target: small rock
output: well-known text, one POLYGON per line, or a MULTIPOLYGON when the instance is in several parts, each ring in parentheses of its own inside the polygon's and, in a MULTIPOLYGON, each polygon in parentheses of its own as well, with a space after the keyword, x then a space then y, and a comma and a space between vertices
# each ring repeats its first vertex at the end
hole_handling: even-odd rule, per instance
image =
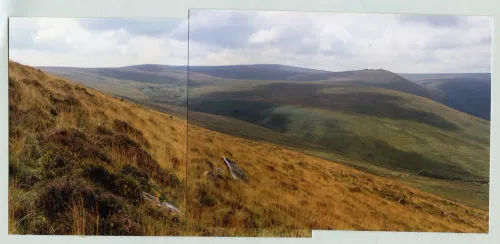
POLYGON ((403 205, 407 205, 409 203, 406 199, 402 198, 398 200, 398 204, 399 203, 403 205))
POLYGON ((183 213, 177 207, 170 203, 163 201, 163 202, 159 200, 160 199, 148 193, 144 192, 142 192, 142 195, 144 199, 152 203, 161 208, 168 210, 172 212, 175 212, 181 214, 183 213))
POLYGON ((223 160, 234 179, 241 180, 247 183, 248 183, 248 178, 244 171, 236 165, 236 163, 230 159, 224 156, 223 155, 223 160))

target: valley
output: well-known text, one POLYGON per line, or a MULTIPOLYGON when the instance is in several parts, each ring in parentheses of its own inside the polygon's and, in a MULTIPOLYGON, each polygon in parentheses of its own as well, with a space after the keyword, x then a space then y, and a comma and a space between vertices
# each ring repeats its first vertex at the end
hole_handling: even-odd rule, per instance
MULTIPOLYGON (((213 69, 198 67, 191 70, 187 86, 189 114, 176 102, 156 99, 143 89, 141 96, 130 96, 115 89, 113 94, 154 109, 173 114, 182 118, 189 118, 190 124, 229 135, 265 143, 272 143, 294 151, 340 163, 374 175, 394 178, 412 187, 484 210, 488 210, 489 154, 489 121, 456 110, 436 101, 443 93, 416 82, 407 80, 393 73, 382 70, 366 70, 336 73, 279 66, 239 66, 213 69), (261 80, 235 79, 240 69, 261 72, 261 80), (277 67, 279 71, 263 78, 262 70, 267 71, 277 67), (295 77, 301 77, 302 81, 295 81, 295 77)), ((91 86, 96 83, 87 81, 81 83, 91 86)), ((198 140, 188 136, 188 143, 198 140)), ((69 77, 72 72, 58 74, 69 77)), ((140 82, 150 87, 154 83, 140 82)), ((140 83, 128 81, 124 84, 140 83)), ((163 93, 160 88, 158 98, 163 93)))

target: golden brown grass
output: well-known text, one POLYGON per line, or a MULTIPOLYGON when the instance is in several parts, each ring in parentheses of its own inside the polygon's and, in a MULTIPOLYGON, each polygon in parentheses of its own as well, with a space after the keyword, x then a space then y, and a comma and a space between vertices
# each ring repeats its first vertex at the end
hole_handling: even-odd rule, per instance
POLYGON ((196 127, 190 127, 188 131, 189 138, 188 171, 188 200, 189 218, 201 225, 210 226, 224 226, 253 228, 258 227, 262 228, 282 226, 292 229, 379 230, 396 231, 484 232, 488 231, 488 213, 407 186, 397 181, 364 173, 339 164, 302 154, 269 144, 240 139, 196 127), (220 156, 228 156, 236 161, 247 173, 250 180, 249 184, 232 180, 211 180, 203 176, 204 172, 217 168, 226 169, 220 156))
POLYGON ((92 215, 89 213, 85 206, 84 199, 82 198, 78 198, 72 201, 69 207, 71 211, 70 211, 72 222, 72 230, 71 234, 76 235, 99 235, 99 219, 100 217, 98 213, 99 211, 97 207, 92 215))
POLYGON ((185 212, 185 165, 186 121, 160 113, 44 73, 30 67, 9 61, 9 233, 98 235, 103 234, 154 235, 180 235, 184 225, 182 217, 162 212, 144 203, 136 193, 145 189, 151 190, 151 195, 164 196, 185 212), (61 200, 62 207, 55 212, 42 206, 46 195, 64 196, 65 191, 75 192, 75 197, 61 200), (93 179, 85 176, 85 169, 102 166, 105 173, 110 174, 112 178, 93 179), (139 178, 123 173, 127 165, 148 176, 146 184, 139 178), (174 175, 165 180, 157 177, 161 175, 174 175), (100 206, 108 208, 110 212, 102 213, 100 206), (122 138, 121 145, 115 145, 117 138, 122 138), (113 192, 112 187, 123 187, 113 192), (158 173, 159 168, 164 174, 158 173), (117 128, 121 125, 127 128, 117 128))
POLYGON ((488 213, 411 188, 393 180, 372 175, 335 163, 281 148, 275 145, 242 139, 193 126, 187 127, 186 121, 73 83, 9 61, 9 233, 18 234, 136 235, 206 235, 229 236, 310 236, 310 229, 482 232, 488 231, 488 213), (139 199, 136 192, 145 189, 157 196, 173 201, 186 214, 181 216, 162 211, 139 199), (248 184, 231 179, 222 161, 221 156, 230 157, 246 172, 250 180, 248 184), (206 171, 214 171, 220 167, 224 172, 220 178, 213 180, 203 176, 206 171), (157 170, 173 175, 180 183, 173 184, 172 180, 162 181, 157 170), (136 170, 138 175, 124 173, 129 166, 136 170))

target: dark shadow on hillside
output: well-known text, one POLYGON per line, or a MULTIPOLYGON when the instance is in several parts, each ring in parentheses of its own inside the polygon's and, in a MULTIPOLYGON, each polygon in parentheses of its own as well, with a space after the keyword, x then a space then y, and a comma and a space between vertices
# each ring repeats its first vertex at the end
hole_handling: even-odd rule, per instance
POLYGON ((205 101, 199 103, 191 103, 188 108, 192 111, 202 112, 230 117, 246 121, 251 123, 260 125, 278 132, 285 132, 289 121, 288 115, 272 113, 273 108, 277 107, 277 105, 272 103, 238 100, 223 100, 219 101, 213 100, 205 101))
POLYGON ((320 108, 348 113, 353 113, 397 120, 408 120, 427 124, 441 129, 450 130, 455 130, 459 128, 457 125, 435 114, 420 110, 399 106, 404 102, 403 98, 374 92, 347 92, 331 94, 320 92, 321 89, 337 87, 345 88, 350 86, 344 85, 306 84, 286 83, 273 83, 271 84, 263 85, 253 90, 249 90, 233 92, 216 92, 208 94, 196 100, 190 100, 189 109, 242 119, 253 123, 261 117, 265 111, 276 107, 279 105, 299 105, 310 107, 320 108))
POLYGON ((311 124, 305 124, 301 130, 306 132, 301 139, 323 146, 329 150, 348 157, 362 160, 381 167, 403 171, 408 171, 412 173, 435 178, 458 180, 468 179, 472 178, 476 179, 477 177, 449 162, 447 163, 433 160, 421 154, 403 151, 392 146, 388 142, 376 138, 359 136, 352 132, 343 129, 333 121, 328 121, 324 124, 326 133, 320 136, 316 136, 312 133, 313 129, 311 124))
MULTIPOLYGON (((390 169, 409 172, 433 178, 449 179, 454 180, 462 180, 479 179, 478 177, 463 169, 454 165, 450 162, 435 161, 421 154, 399 150, 385 141, 369 137, 361 137, 350 131, 344 129, 336 123, 339 122, 330 120, 323 123, 324 133, 320 135, 314 133, 317 125, 313 123, 306 123, 295 132, 299 131, 300 136, 295 135, 299 140, 316 145, 321 146, 322 150, 329 153, 333 152, 338 154, 365 161, 378 166, 390 169)), ((265 127, 281 133, 294 132, 288 127, 291 122, 291 120, 287 114, 273 113, 272 108, 277 107, 278 104, 251 101, 237 100, 223 100, 217 101, 213 100, 189 106, 191 111, 199 111, 238 119, 265 127)), ((384 110, 366 111, 366 107, 358 107, 354 106, 350 109, 359 113, 371 114, 382 113, 389 111, 389 109, 384 110)), ((411 114, 399 113, 397 117, 402 118, 411 114)))
POLYGON ((445 97, 444 104, 451 107, 469 114, 488 120, 490 120, 491 104, 491 83, 489 79, 471 81, 467 79, 450 79, 445 81, 437 87, 448 95, 445 97))

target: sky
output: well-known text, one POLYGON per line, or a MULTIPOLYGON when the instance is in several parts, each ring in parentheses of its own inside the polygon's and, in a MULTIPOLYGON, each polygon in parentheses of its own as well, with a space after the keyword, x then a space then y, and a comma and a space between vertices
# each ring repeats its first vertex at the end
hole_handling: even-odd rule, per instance
POLYGON ((463 16, 414 15, 339 13, 211 10, 190 10, 189 20, 173 19, 111 19, 23 18, 11 18, 9 22, 9 56, 11 60, 34 66, 109 67, 114 67, 138 64, 155 64, 186 65, 188 61, 187 53, 189 48, 189 65, 281 64, 334 71, 380 68, 400 73, 479 72, 491 72, 491 47, 492 21, 491 17, 463 16))
POLYGON ((137 19, 115 18, 33 18, 27 17, 19 18, 9 18, 9 59, 28 65, 35 66, 99 67, 118 67, 139 64, 154 64, 187 65, 187 30, 188 24, 186 19, 137 19))
POLYGON ((490 72, 491 64, 491 49, 492 19, 487 17, 375 14, 347 13, 289 12, 254 11, 200 10, 190 10, 189 18, 189 65, 215 65, 273 63, 334 71, 355 70, 370 68, 380 68, 401 73, 469 72, 490 72))

